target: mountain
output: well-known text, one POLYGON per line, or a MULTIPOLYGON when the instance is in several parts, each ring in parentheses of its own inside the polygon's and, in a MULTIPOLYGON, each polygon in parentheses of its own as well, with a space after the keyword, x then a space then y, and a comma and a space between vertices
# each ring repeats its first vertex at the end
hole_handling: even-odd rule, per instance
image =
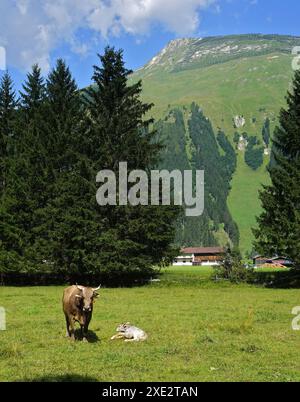
POLYGON ((165 145, 162 155, 160 169, 179 170, 183 173, 184 170, 192 170, 195 175, 195 170, 203 170, 210 173, 205 175, 205 209, 203 215, 199 217, 187 217, 183 214, 177 225, 176 243, 180 246, 209 246, 229 243, 238 244, 239 238, 239 232, 237 226, 234 222, 227 206, 227 199, 230 189, 230 182, 236 167, 237 158, 234 148, 228 140, 224 133, 220 132, 216 136, 209 120, 197 104, 194 103, 188 107, 171 109, 167 117, 156 124, 158 135, 165 145))
MULTIPOLYGON (((285 97, 293 75, 292 64, 292 48, 300 45, 300 37, 255 34, 233 36, 181 39, 172 41, 146 65, 134 73, 131 79, 135 81, 142 78, 144 91, 143 96, 144 100, 155 104, 152 114, 156 119, 169 151, 165 156, 164 167, 176 167, 177 161, 182 164, 185 159, 189 165, 195 163, 195 156, 191 151, 191 146, 197 142, 197 136, 211 135, 210 129, 203 132, 193 133, 193 141, 189 127, 189 118, 192 112, 192 105, 196 103, 204 117, 208 119, 215 137, 219 155, 224 157, 224 150, 217 137, 221 131, 225 139, 234 147, 236 154, 236 166, 233 175, 225 202, 233 222, 237 223, 240 236, 240 247, 243 252, 251 251, 253 238, 251 229, 256 223, 255 218, 260 212, 258 192, 262 184, 269 182, 266 167, 269 162, 271 143, 268 143, 268 131, 272 135, 280 108, 285 105, 285 97), (174 111, 183 118, 185 125, 180 138, 178 129, 172 138, 171 131, 166 137, 163 124, 167 124, 174 111), (175 142, 177 141, 182 154, 173 159, 175 142)), ((231 235, 230 230, 225 231, 225 237, 221 233, 226 225, 223 218, 218 216, 216 226, 211 212, 207 218, 210 233, 218 243, 224 243, 235 238, 236 234, 231 235)), ((219 161, 215 166, 206 164, 206 175, 215 176, 214 168, 221 170, 219 161)), ((184 236, 180 238, 184 244, 191 243, 190 238, 184 236)), ((211 197, 218 192, 210 187, 211 197)), ((213 152, 212 148, 203 151, 213 152)), ((208 143, 202 138, 202 144, 208 143)))

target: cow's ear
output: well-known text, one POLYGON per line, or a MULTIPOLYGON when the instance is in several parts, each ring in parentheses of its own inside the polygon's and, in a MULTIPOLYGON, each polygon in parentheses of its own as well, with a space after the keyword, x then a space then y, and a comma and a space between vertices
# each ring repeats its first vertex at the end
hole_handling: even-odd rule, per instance
POLYGON ((95 292, 94 293, 93 297, 96 298, 100 297, 99 296, 99 294, 95 292))

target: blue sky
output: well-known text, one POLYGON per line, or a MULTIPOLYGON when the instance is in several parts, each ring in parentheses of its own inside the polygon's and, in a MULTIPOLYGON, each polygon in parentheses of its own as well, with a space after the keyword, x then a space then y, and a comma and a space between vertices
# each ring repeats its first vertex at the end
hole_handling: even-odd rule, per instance
POLYGON ((102 52, 107 43, 123 49, 128 68, 135 69, 145 64, 172 39, 180 37, 195 37, 247 33, 274 33, 300 36, 300 26, 299 22, 300 4, 299 0, 129 0, 0 0, 0 46, 6 47, 7 57, 7 65, 18 90, 27 71, 33 63, 39 62, 46 74, 59 56, 64 58, 68 63, 80 87, 88 85, 92 74, 92 65, 97 63, 96 52, 102 52))

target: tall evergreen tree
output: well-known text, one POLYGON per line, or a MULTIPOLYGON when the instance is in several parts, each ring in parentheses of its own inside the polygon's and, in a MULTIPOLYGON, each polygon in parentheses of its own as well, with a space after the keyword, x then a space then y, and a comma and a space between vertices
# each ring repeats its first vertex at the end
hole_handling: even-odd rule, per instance
POLYGON ((13 194, 10 192, 13 182, 12 172, 14 167, 14 163, 17 159, 17 133, 16 120, 18 103, 10 75, 6 72, 1 79, 0 84, 0 231, 1 235, 0 240, 0 269, 1 271, 18 266, 19 258, 22 248, 21 244, 22 234, 17 224, 16 219, 17 208, 15 208, 17 201, 13 194))
POLYGON ((38 65, 34 65, 31 72, 27 74, 27 78, 23 86, 23 90, 20 94, 20 105, 17 124, 19 136, 17 147, 18 158, 14 161, 12 172, 13 182, 9 192, 14 196, 16 203, 15 207, 18 211, 17 218, 18 226, 24 231, 23 240, 24 248, 27 248, 31 243, 34 236, 32 232, 35 225, 34 212, 44 205, 44 195, 47 184, 46 179, 46 168, 45 151, 43 142, 43 138, 45 127, 44 123, 45 117, 45 87, 44 80, 41 74, 41 70, 38 65))
POLYGON ((257 240, 255 243, 256 248, 267 255, 277 254, 286 256, 294 260, 298 269, 300 266, 300 70, 295 75, 293 83, 293 91, 287 95, 287 109, 282 109, 280 113, 280 125, 275 129, 273 144, 273 157, 275 161, 269 169, 272 182, 271 186, 265 186, 260 195, 264 211, 258 219, 259 229, 253 230, 257 240))
POLYGON ((32 68, 31 72, 27 74, 27 81, 23 85, 23 90, 20 94, 21 98, 21 104, 24 109, 31 115, 39 110, 41 106, 45 99, 45 87, 44 80, 41 74, 41 70, 37 63, 32 68))
MULTIPOLYGON (((34 166, 40 168, 40 173, 35 184, 40 185, 41 192, 39 192, 38 203, 34 212, 33 219, 34 225, 32 242, 27 251, 29 259, 35 260, 35 264, 40 264, 44 261, 51 262, 51 268, 55 269, 59 264, 57 258, 57 247, 60 241, 60 247, 64 246, 61 230, 63 223, 63 215, 69 211, 66 204, 57 201, 66 191, 76 161, 75 150, 76 137, 81 114, 81 104, 77 86, 68 67, 63 60, 58 60, 56 66, 50 73, 46 82, 45 89, 40 74, 40 69, 34 66, 32 74, 28 77, 28 81, 24 88, 26 93, 22 95, 23 104, 28 105, 30 113, 34 113, 32 120, 38 122, 38 130, 37 136, 41 150, 41 158, 36 160, 34 166), (42 100, 43 108, 37 107, 42 100)), ((70 231, 70 225, 66 229, 70 231)))
POLYGON ((13 156, 15 149, 14 127, 15 121, 15 116, 17 104, 16 94, 13 88, 13 84, 10 76, 8 72, 6 72, 1 79, 0 84, 0 194, 4 191, 6 180, 8 157, 13 156))
POLYGON ((107 47, 104 55, 100 56, 101 66, 94 66, 93 80, 95 85, 85 91, 91 117, 90 122, 89 139, 92 138, 93 149, 87 150, 95 161, 101 161, 101 166, 116 170, 120 161, 128 161, 129 166, 144 168, 156 162, 161 145, 153 141, 157 132, 149 130, 149 126, 153 123, 153 119, 145 118, 146 114, 150 111, 153 105, 144 103, 140 99, 142 88, 141 82, 128 86, 128 76, 133 72, 125 68, 122 51, 115 51, 114 48, 107 47))
POLYGON ((13 127, 12 123, 15 111, 18 101, 16 98, 16 94, 13 88, 13 83, 11 78, 8 72, 6 72, 1 79, 0 84, 0 125, 1 133, 3 133, 7 136, 13 135, 13 127))
MULTIPOLYGON (((145 117, 153 105, 143 103, 140 98, 142 87, 141 81, 128 86, 128 77, 132 71, 125 68, 122 51, 117 51, 113 48, 108 47, 100 58, 100 66, 94 66, 94 85, 86 91, 86 98, 88 113, 86 151, 98 170, 111 169, 118 175, 119 162, 127 162, 129 172, 134 169, 148 170, 154 167, 158 161, 160 156, 161 144, 155 141, 156 131, 149 129, 154 120, 145 117)), ((150 273, 153 264, 157 264, 170 255, 172 249, 171 244, 175 237, 174 220, 178 214, 178 208, 170 207, 138 206, 109 206, 101 208, 101 214, 105 228, 99 239, 101 247, 100 259, 102 266, 121 274, 124 270, 144 274, 150 273)))
POLYGON ((31 72, 27 74, 27 78, 23 86, 23 90, 20 94, 19 130, 22 134, 19 143, 19 152, 23 154, 24 157, 28 159, 28 163, 37 169, 42 167, 38 163, 43 157, 43 147, 45 126, 44 122, 47 115, 45 110, 46 98, 44 79, 41 74, 41 70, 37 64, 34 64, 31 72))
POLYGON ((69 68, 63 60, 59 59, 55 67, 49 74, 46 85, 47 101, 47 114, 46 123, 47 127, 45 133, 45 144, 48 154, 49 162, 54 174, 69 170, 68 161, 73 149, 71 145, 75 143, 74 136, 76 134, 80 118, 81 106, 80 96, 77 85, 71 73, 69 68))

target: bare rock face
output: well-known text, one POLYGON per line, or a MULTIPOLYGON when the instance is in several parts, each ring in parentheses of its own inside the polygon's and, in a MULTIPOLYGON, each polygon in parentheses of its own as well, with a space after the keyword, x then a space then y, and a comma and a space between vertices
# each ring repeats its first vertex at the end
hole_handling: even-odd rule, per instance
POLYGON ((234 124, 236 128, 241 128, 245 126, 246 122, 245 118, 243 117, 245 116, 235 116, 234 119, 234 124))
POLYGON ((245 151, 248 145, 248 142, 244 136, 242 135, 239 140, 238 146, 238 150, 242 152, 243 151, 245 151))

